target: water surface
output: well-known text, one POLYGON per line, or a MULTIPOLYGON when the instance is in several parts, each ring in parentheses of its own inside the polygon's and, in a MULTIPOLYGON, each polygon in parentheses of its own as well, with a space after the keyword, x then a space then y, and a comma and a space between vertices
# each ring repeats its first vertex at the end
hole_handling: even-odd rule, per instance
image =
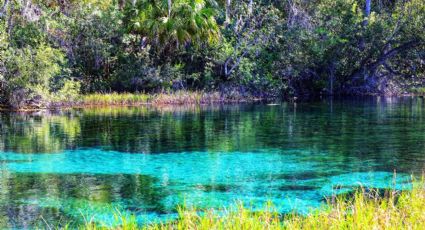
POLYGON ((174 218, 178 205, 212 208, 230 207, 237 201, 253 208, 260 208, 270 199, 282 213, 293 211, 306 213, 322 205, 326 197, 339 193, 349 192, 359 186, 378 188, 409 188, 409 179, 412 174, 419 175, 425 166, 425 101, 421 98, 360 98, 362 99, 328 100, 311 103, 283 103, 277 106, 259 105, 224 105, 220 106, 151 108, 147 107, 79 109, 51 112, 25 113, 0 113, 0 228, 28 228, 45 225, 44 221, 57 225, 70 222, 78 224, 88 217, 107 224, 114 223, 113 213, 119 212, 125 215, 136 214, 140 223, 174 218))

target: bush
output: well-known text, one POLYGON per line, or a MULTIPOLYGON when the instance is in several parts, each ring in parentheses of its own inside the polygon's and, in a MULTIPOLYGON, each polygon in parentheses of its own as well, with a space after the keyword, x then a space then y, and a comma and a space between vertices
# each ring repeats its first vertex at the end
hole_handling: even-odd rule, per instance
POLYGON ((63 87, 57 92, 53 94, 54 101, 63 102, 74 102, 78 100, 80 96, 81 84, 80 82, 73 80, 65 80, 63 87))
POLYGON ((60 74, 65 60, 63 53, 59 50, 43 44, 38 47, 34 48, 28 46, 23 48, 8 47, 3 53, 4 62, 3 85, 3 94, 8 104, 15 108, 19 108, 29 106, 43 107, 51 99, 51 81, 53 77, 60 74))

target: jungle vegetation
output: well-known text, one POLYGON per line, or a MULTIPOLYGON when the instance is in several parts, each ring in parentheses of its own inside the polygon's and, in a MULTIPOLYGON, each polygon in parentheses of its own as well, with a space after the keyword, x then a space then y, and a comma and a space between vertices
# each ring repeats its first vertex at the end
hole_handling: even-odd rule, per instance
POLYGON ((33 105, 39 106, 53 102, 75 101, 80 95, 96 93, 146 93, 173 92, 181 90, 227 93, 231 92, 265 98, 285 98, 332 94, 397 94, 409 92, 422 92, 425 78, 425 1, 419 0, 206 0, 0 0, 0 104, 18 108, 33 105))

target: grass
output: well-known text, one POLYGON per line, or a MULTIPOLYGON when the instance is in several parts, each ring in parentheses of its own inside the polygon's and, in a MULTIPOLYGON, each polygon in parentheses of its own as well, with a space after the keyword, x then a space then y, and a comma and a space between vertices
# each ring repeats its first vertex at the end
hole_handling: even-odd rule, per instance
POLYGON ((224 95, 217 92, 189 91, 177 91, 170 93, 148 94, 138 94, 124 93, 120 94, 116 93, 104 94, 96 93, 83 96, 78 104, 98 106, 113 105, 136 105, 143 104, 166 105, 180 105, 203 104, 238 102, 255 101, 260 99, 249 96, 250 97, 239 94, 228 94, 224 95))
POLYGON ((418 87, 414 88, 410 90, 411 92, 411 93, 419 95, 425 95, 425 87, 418 87))
POLYGON ((169 104, 176 104, 180 105, 187 104, 207 104, 221 101, 221 97, 219 93, 206 93, 198 91, 188 92, 190 91, 177 91, 177 92, 169 94, 160 94, 156 95, 154 101, 153 99, 153 104, 160 104, 164 105, 169 104))
POLYGON ((79 229, 93 230, 102 229, 120 229, 125 230, 136 229, 157 230, 176 229, 180 230, 187 229, 199 230, 220 229, 306 229, 424 229, 425 217, 425 184, 422 182, 414 185, 412 190, 406 191, 387 191, 386 195, 382 195, 376 190, 366 192, 360 189, 352 197, 338 197, 321 209, 306 216, 295 214, 291 214, 282 216, 275 211, 276 209, 270 203, 263 211, 255 212, 250 211, 250 209, 240 205, 236 209, 232 209, 219 212, 215 210, 205 210, 201 212, 193 209, 188 209, 180 208, 178 211, 179 216, 176 221, 146 225, 142 226, 138 224, 135 217, 123 217, 119 215, 116 216, 118 227, 111 228, 106 226, 89 221, 84 225, 79 227, 79 229))
MULTIPOLYGON (((229 103, 252 102, 262 100, 266 98, 258 98, 248 94, 242 94, 236 91, 231 91, 224 93, 216 92, 190 91, 182 90, 173 92, 153 94, 137 93, 96 93, 84 95, 75 95, 71 98, 52 99, 46 106, 40 107, 25 107, 16 109, 22 111, 30 111, 42 109, 51 109, 68 107, 93 107, 116 106, 130 106, 147 104, 164 106, 165 105, 189 105, 212 104, 229 103)), ((10 110, 10 107, 2 108, 0 103, 0 110, 10 110)))
POLYGON ((141 94, 121 93, 123 94, 113 93, 108 94, 94 93, 96 94, 83 95, 81 101, 82 105, 130 105, 143 104, 147 103, 152 99, 152 95, 145 94, 141 94))

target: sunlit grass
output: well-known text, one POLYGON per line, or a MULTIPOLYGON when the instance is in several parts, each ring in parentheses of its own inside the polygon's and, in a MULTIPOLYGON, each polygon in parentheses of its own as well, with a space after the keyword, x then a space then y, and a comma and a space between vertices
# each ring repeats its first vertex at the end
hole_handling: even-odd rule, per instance
POLYGON ((199 91, 179 91, 175 92, 166 94, 164 93, 155 95, 155 97, 153 101, 153 104, 181 104, 179 105, 188 104, 207 104, 217 102, 221 102, 224 100, 220 95, 220 94, 216 92, 212 93, 207 93, 199 91))
POLYGON ((90 106, 123 105, 155 104, 156 105, 179 105, 202 104, 209 104, 227 102, 236 102, 255 101, 260 99, 252 97, 245 97, 239 94, 235 95, 236 94, 223 95, 218 92, 189 91, 176 91, 176 92, 152 94, 134 93, 136 94, 128 93, 111 93, 105 94, 99 93, 84 95, 81 98, 79 104, 90 106))
POLYGON ((424 229, 425 217, 425 193, 424 182, 414 184, 412 191, 387 191, 385 195, 380 194, 377 190, 366 192, 360 189, 352 197, 338 197, 326 205, 322 208, 307 215, 292 214, 286 215, 280 215, 273 205, 269 204, 261 211, 252 211, 240 204, 237 208, 223 210, 207 210, 202 211, 193 209, 181 208, 178 209, 178 217, 175 221, 145 225, 139 225, 135 217, 126 217, 122 215, 116 215, 117 227, 110 228, 105 225, 89 221, 79 228, 88 230, 103 229, 145 229, 149 230, 176 229, 252 229, 424 229))
MULTIPOLYGON (((231 91, 224 94, 217 92, 193 91, 180 90, 180 91, 157 93, 158 94, 135 93, 95 93, 83 95, 76 95, 72 98, 57 97, 53 98, 45 105, 38 107, 24 107, 15 109, 21 111, 30 111, 42 109, 67 108, 78 107, 94 107, 117 106, 153 105, 163 106, 166 105, 208 105, 226 103, 232 103, 251 102, 264 100, 268 98, 258 98, 251 95, 243 95, 235 91, 231 91)), ((0 110, 11 110, 11 107, 0 104, 0 110)))
POLYGON ((84 95, 82 98, 82 104, 87 105, 131 105, 147 103, 150 101, 153 96, 151 95, 146 94, 142 94, 120 93, 122 94, 116 93, 112 93, 106 94, 96 93, 94 94, 84 95))
POLYGON ((425 95, 425 87, 417 87, 413 88, 409 91, 411 91, 411 93, 419 95, 425 95))

